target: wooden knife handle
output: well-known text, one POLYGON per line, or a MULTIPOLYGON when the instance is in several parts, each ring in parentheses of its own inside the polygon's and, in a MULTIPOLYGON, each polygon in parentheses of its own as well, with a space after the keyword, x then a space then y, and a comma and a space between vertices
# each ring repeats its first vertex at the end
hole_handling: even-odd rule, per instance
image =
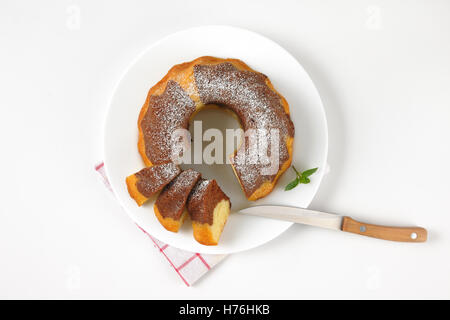
POLYGON ((366 236, 387 240, 405 242, 425 242, 427 239, 427 233, 426 229, 419 227, 392 227, 369 224, 360 222, 353 219, 349 217, 345 216, 343 219, 342 227, 342 231, 344 231, 366 236))

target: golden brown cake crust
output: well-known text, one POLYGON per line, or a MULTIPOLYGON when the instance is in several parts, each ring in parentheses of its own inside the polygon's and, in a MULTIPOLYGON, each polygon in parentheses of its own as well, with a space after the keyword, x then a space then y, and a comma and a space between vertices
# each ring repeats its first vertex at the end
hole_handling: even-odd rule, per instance
POLYGON ((172 232, 178 232, 185 219, 187 215, 187 211, 184 211, 179 219, 175 220, 173 218, 169 217, 163 217, 160 212, 158 208, 155 203, 154 207, 155 216, 156 216, 158 220, 165 229, 172 232))
POLYGON ((148 199, 149 198, 140 193, 136 186, 137 178, 134 173, 133 175, 128 176, 126 179, 127 188, 130 195, 136 202, 139 206, 140 206, 145 203, 148 199))
MULTIPOLYGON (((294 130, 289 115, 289 107, 287 101, 275 89, 267 77, 253 70, 240 60, 236 59, 224 59, 206 56, 196 59, 190 62, 183 63, 172 67, 164 78, 151 88, 139 115, 138 124, 139 133, 138 148, 145 164, 150 166, 167 160, 165 155, 161 156, 162 150, 167 150, 160 145, 159 152, 154 152, 157 147, 162 142, 150 137, 158 136, 153 124, 148 124, 155 119, 148 111, 164 104, 172 106, 177 97, 189 107, 184 109, 181 117, 172 120, 173 127, 187 128, 189 120, 207 103, 214 103, 205 99, 212 96, 206 91, 204 86, 199 89, 201 76, 208 76, 210 70, 223 67, 230 72, 234 72, 239 75, 239 71, 245 71, 245 74, 265 83, 270 92, 269 96, 275 95, 279 100, 282 109, 276 111, 277 115, 275 119, 283 122, 281 129, 282 136, 280 140, 282 147, 281 151, 284 155, 280 162, 278 172, 269 176, 261 176, 254 170, 248 174, 247 169, 233 162, 236 158, 236 153, 231 155, 233 169, 247 198, 252 201, 265 196, 271 192, 282 173, 290 166, 292 159, 294 130)), ((242 124, 246 124, 245 114, 238 114, 242 124)))

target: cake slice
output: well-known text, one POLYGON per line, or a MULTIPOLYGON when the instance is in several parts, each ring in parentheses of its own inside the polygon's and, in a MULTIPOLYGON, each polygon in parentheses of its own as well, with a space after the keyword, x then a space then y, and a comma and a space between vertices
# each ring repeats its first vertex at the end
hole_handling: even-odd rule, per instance
POLYGON ((201 179, 195 186, 189 196, 187 203, 187 208, 192 222, 194 238, 200 243, 204 245, 217 245, 230 211, 231 204, 228 197, 220 188, 215 180, 209 180, 201 179))
POLYGON ((159 195, 154 205, 154 211, 156 216, 165 229, 177 233, 187 214, 186 204, 189 194, 201 177, 201 174, 193 170, 189 169, 180 173, 176 178, 166 185, 159 195))
POLYGON ((140 206, 148 200, 154 194, 162 189, 180 173, 181 171, 179 167, 173 163, 166 163, 145 168, 134 174, 127 177, 126 182, 129 194, 136 202, 140 206))

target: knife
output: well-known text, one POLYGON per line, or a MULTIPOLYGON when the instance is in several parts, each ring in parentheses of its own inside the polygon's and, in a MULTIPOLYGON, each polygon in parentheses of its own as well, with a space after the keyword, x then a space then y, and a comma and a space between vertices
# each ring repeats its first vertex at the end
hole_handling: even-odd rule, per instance
POLYGON ((317 211, 295 207, 270 205, 264 205, 251 207, 238 211, 242 214, 282 220, 319 227, 324 228, 343 231, 375 238, 394 241, 407 242, 425 242, 427 239, 427 230, 420 227, 398 227, 384 226, 364 223, 353 219, 351 217, 317 211))

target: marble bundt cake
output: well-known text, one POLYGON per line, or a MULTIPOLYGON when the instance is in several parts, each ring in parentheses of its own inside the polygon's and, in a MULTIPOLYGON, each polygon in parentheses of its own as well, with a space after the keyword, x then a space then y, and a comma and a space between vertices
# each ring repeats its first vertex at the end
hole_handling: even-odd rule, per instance
POLYGON ((292 160, 294 127, 289 115, 289 107, 287 101, 274 88, 267 76, 253 70, 240 60, 234 59, 224 59, 204 56, 186 63, 173 66, 165 77, 151 88, 139 115, 138 124, 139 133, 138 148, 144 162, 148 166, 170 162, 172 150, 172 133, 177 129, 187 129, 190 121, 195 114, 204 107, 211 104, 226 108, 235 114, 245 132, 251 129, 257 129, 266 130, 268 134, 267 139, 273 138, 271 129, 277 129, 279 143, 278 158, 269 160, 278 165, 273 172, 266 174, 262 170, 269 165, 260 161, 249 163, 245 158, 255 158, 250 145, 245 138, 234 154, 230 156, 231 165, 248 200, 255 200, 263 197, 271 192, 281 174, 289 167, 292 160))

